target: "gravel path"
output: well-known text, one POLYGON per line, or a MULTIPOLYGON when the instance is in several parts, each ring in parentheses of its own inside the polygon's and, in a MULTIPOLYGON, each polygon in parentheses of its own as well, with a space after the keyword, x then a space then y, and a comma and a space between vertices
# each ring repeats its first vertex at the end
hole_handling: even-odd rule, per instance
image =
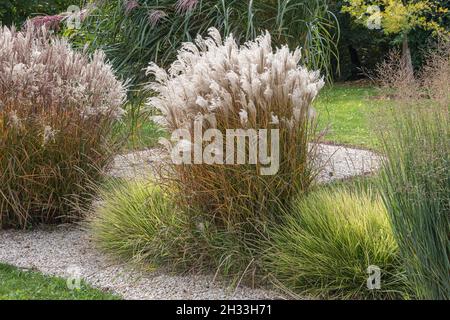
MULTIPOLYGON (((0 261, 21 267, 39 270, 45 274, 69 277, 74 270, 80 272, 83 279, 93 286, 116 293, 127 299, 274 299, 282 297, 276 293, 258 289, 239 287, 235 290, 228 289, 213 280, 212 276, 172 276, 159 271, 143 273, 126 266, 111 262, 102 254, 95 249, 89 235, 79 227, 72 226, 44 230, 40 229, 29 231, 0 230, 0 261)), ((369 151, 323 144, 319 146, 321 157, 321 162, 324 168, 319 178, 322 182, 346 178, 356 175, 370 174, 379 167, 380 157, 369 151)), ((152 170, 152 164, 161 160, 163 156, 161 150, 153 149, 116 156, 114 165, 108 173, 113 176, 127 178, 150 175, 152 170)))
POLYGON ((367 150, 324 144, 320 144, 318 148, 319 151, 320 165, 323 169, 318 178, 322 182, 329 182, 333 180, 344 179, 360 175, 370 175, 379 169, 381 161, 381 157, 373 152, 367 150))
MULTIPOLYGON (((358 175, 366 175, 371 173, 379 168, 380 156, 370 151, 326 144, 320 144, 318 147, 320 160, 319 166, 324 168, 318 178, 322 182, 327 182, 338 179, 343 179, 358 175)), ((168 157, 162 149, 148 149, 150 150, 139 151, 127 154, 116 156, 114 163, 108 174, 117 177, 125 178, 140 177, 144 177, 150 175, 156 162, 157 163, 168 157)))
POLYGON ((126 299, 271 299, 282 298, 278 294, 264 290, 239 287, 235 290, 228 289, 213 280, 213 276, 199 276, 195 275, 177 276, 168 275, 159 271, 142 273, 129 267, 112 262, 95 249, 89 235, 79 227, 59 227, 53 229, 28 231, 6 230, 0 231, 0 262, 11 264, 19 267, 36 270, 49 275, 54 275, 68 278, 75 275, 79 272, 84 280, 94 286, 120 295, 126 299))

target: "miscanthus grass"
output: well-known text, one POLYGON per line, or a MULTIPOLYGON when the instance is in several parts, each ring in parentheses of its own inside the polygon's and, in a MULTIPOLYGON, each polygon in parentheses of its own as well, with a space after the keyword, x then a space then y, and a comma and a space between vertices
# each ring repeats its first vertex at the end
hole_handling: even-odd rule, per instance
POLYGON ((0 31, 0 226, 25 227, 35 223, 50 223, 70 221, 79 218, 79 214, 72 211, 72 205, 84 203, 89 196, 83 188, 89 180, 97 180, 101 178, 101 171, 110 161, 116 145, 112 138, 112 126, 124 113, 122 108, 125 98, 125 85, 115 77, 112 68, 105 60, 103 53, 97 52, 91 57, 85 53, 73 51, 67 41, 51 36, 45 27, 36 30, 30 22, 25 31, 20 32, 3 26, 0 31))

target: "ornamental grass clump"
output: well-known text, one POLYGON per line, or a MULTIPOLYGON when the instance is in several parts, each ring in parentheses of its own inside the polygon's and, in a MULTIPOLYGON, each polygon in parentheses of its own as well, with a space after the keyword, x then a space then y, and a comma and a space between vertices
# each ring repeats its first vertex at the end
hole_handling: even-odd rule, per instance
POLYGON ((113 180, 101 186, 97 191, 101 205, 97 207, 88 218, 88 225, 95 243, 99 249, 112 258, 130 262, 136 266, 148 268, 162 267, 167 271, 207 273, 215 272, 220 279, 236 285, 244 278, 248 280, 257 276, 253 273, 256 265, 252 260, 255 247, 261 253, 261 242, 249 244, 250 234, 245 239, 239 231, 219 229, 212 224, 198 223, 178 206, 170 193, 158 186, 153 182, 145 180, 123 181, 113 180))
POLYGON ((73 51, 65 41, 50 36, 45 28, 35 30, 32 25, 28 25, 25 32, 20 32, 3 26, 0 31, 0 226, 26 227, 34 223, 48 223, 65 222, 77 218, 71 209, 74 204, 79 204, 87 199, 84 189, 88 182, 100 180, 100 170, 108 164, 114 151, 111 126, 123 113, 122 105, 125 98, 125 89, 123 84, 115 78, 110 65, 105 62, 104 55, 98 51, 90 59, 85 53, 73 51))
POLYGON ((185 221, 185 217, 173 203, 168 195, 159 187, 148 181, 135 180, 137 181, 113 181, 99 188, 98 193, 101 204, 88 219, 91 232, 95 242, 102 251, 111 256, 138 264, 144 264, 156 266, 163 265, 174 266, 176 258, 181 255, 181 249, 190 237, 185 221))
POLYGON ((274 50, 271 44, 271 37, 268 32, 240 46, 232 36, 222 40, 218 30, 211 27, 208 38, 198 37, 195 43, 186 42, 179 51, 177 59, 167 71, 152 63, 147 71, 156 78, 148 87, 156 93, 147 104, 159 109, 163 115, 169 132, 184 129, 189 135, 181 138, 173 136, 169 146, 173 154, 181 150, 188 159, 166 171, 163 178, 173 183, 184 206, 194 207, 205 213, 201 222, 213 223, 220 226, 241 227, 242 223, 276 216, 278 207, 287 203, 295 195, 306 191, 314 180, 317 171, 314 165, 315 144, 308 147, 309 143, 317 139, 314 113, 311 104, 324 83, 318 71, 311 72, 299 64, 301 56, 300 49, 291 52, 286 45, 274 50), (252 162, 250 158, 256 144, 255 139, 261 142, 261 135, 256 136, 256 132, 267 136, 267 157, 260 155, 264 146, 259 143, 257 160, 252 162), (242 130, 235 140, 227 135, 228 130, 242 130), (219 134, 207 137, 207 129, 215 129, 219 134), (205 134, 200 145, 193 142, 200 135, 205 134), (239 161, 239 156, 243 156, 246 161, 239 161), (209 163, 205 158, 214 158, 209 163))
MULTIPOLYGON (((382 184, 383 196, 406 269, 409 286, 416 297, 422 299, 439 299, 448 300, 450 296, 450 284, 449 280, 450 260, 450 122, 449 114, 450 97, 450 47, 448 42, 430 55, 423 70, 414 79, 415 89, 406 95, 397 89, 396 105, 385 113, 391 120, 378 131, 386 157, 383 164, 382 184)), ((382 71, 392 73, 405 66, 398 66, 398 62, 392 61, 382 71)), ((400 85, 397 80, 388 84, 396 90, 400 85)), ((385 76, 384 72, 379 76, 385 76)))
POLYGON ((267 252, 264 257, 264 269, 274 277, 281 288, 295 295, 303 296, 308 295, 314 298, 337 299, 384 299, 401 298, 407 295, 402 262, 398 253, 398 247, 391 229, 386 209, 380 196, 370 188, 358 187, 354 190, 343 185, 331 188, 322 188, 294 201, 292 207, 284 216, 283 223, 271 229, 267 252), (381 286, 376 287, 375 276, 378 272, 381 286))

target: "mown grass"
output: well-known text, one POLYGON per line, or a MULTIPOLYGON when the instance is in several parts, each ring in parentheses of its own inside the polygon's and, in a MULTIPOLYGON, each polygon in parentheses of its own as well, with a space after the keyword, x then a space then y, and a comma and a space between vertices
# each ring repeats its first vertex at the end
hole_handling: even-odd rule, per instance
POLYGON ((57 277, 50 277, 34 271, 24 271, 12 266, 5 264, 0 264, 0 300, 117 300, 121 297, 95 289, 82 282, 80 290, 70 290, 65 279, 57 277))
POLYGON ((372 129, 371 119, 373 114, 377 112, 381 107, 389 103, 389 100, 377 99, 379 92, 375 86, 350 84, 342 83, 344 84, 336 84, 331 87, 327 87, 322 90, 314 104, 318 114, 321 130, 328 126, 329 130, 325 136, 326 141, 339 144, 344 144, 373 149, 379 149, 380 145, 372 129))

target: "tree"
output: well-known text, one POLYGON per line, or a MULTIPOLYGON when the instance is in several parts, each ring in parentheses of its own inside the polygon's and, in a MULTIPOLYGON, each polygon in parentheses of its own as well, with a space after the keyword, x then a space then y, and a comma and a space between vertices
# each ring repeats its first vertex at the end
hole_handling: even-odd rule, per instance
POLYGON ((350 14, 357 22, 365 25, 370 29, 380 29, 386 34, 396 34, 402 44, 402 61, 407 69, 413 72, 411 53, 408 41, 408 36, 411 31, 417 28, 432 31, 434 35, 442 35, 449 36, 450 32, 443 22, 443 20, 448 13, 448 9, 439 4, 440 1, 432 0, 414 0, 410 1, 394 0, 346 0, 346 3, 341 10, 350 14))

